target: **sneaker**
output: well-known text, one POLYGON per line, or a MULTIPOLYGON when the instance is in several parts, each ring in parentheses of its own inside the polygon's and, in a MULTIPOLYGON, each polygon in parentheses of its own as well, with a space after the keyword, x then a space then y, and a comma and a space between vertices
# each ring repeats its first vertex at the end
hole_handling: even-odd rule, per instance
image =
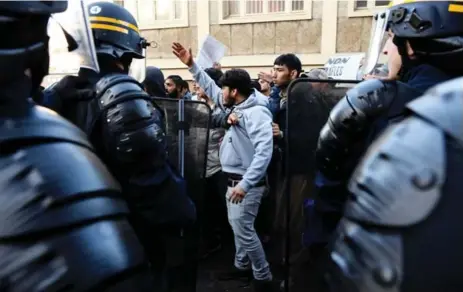
POLYGON ((248 280, 252 279, 253 275, 252 271, 251 269, 247 270, 241 270, 234 267, 232 270, 224 272, 218 275, 217 279, 220 281, 242 280, 244 279, 248 280))

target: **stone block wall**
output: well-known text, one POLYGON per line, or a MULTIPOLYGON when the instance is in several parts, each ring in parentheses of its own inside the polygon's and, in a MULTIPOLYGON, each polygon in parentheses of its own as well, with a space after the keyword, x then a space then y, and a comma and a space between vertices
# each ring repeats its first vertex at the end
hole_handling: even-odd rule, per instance
POLYGON ((210 34, 226 45, 228 49, 227 56, 246 55, 273 54, 278 54, 288 52, 294 52, 302 54, 320 53, 321 41, 322 7, 323 3, 315 0, 312 4, 312 20, 283 21, 256 23, 230 24, 218 24, 217 13, 217 1, 210 2, 211 15, 210 20, 210 34))
POLYGON ((173 28, 165 29, 145 30, 141 32, 143 36, 150 41, 154 41, 158 44, 156 48, 149 47, 147 51, 147 58, 173 58, 171 46, 173 42, 179 42, 185 45, 191 46, 194 55, 196 54, 197 48, 197 30, 196 26, 191 26, 184 28, 173 28))
MULTIPOLYGON (((210 34, 226 45, 228 56, 271 54, 278 54, 288 52, 293 52, 301 54, 321 53, 322 9, 323 1, 313 1, 313 16, 311 20, 282 21, 258 23, 228 24, 218 24, 217 15, 217 4, 214 0, 210 5, 211 9, 211 17, 210 34)), ((347 17, 347 1, 339 1, 338 6, 338 14, 337 25, 336 48, 336 53, 364 52, 368 50, 372 20, 371 17, 347 17)), ((158 44, 158 48, 148 48, 148 58, 172 58, 171 44, 174 40, 190 46, 195 54, 198 46, 196 22, 191 21, 197 17, 190 10, 190 27, 149 30, 141 31, 148 40, 153 40, 158 44)))
POLYGON ((368 48, 370 37, 372 21, 372 17, 348 17, 347 12, 347 1, 340 1, 338 4, 338 14, 337 29, 336 50, 337 53, 343 53, 366 52, 368 48))
POLYGON ((211 25, 210 30, 211 35, 216 38, 227 46, 227 55, 233 56, 239 55, 277 54, 286 52, 309 53, 320 53, 321 27, 321 19, 313 19, 311 20, 287 21, 249 24, 211 25))

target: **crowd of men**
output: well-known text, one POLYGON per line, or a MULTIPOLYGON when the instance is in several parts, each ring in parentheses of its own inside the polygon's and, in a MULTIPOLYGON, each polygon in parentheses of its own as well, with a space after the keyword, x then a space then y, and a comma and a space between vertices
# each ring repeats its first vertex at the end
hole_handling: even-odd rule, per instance
MULTIPOLYGON (((271 73, 262 72, 255 81, 244 69, 200 68, 189 50, 179 43, 172 43, 173 54, 187 67, 195 82, 193 95, 187 83, 178 76, 164 76, 159 67, 142 68, 144 79, 139 82, 130 76, 150 42, 140 35, 135 18, 124 8, 111 2, 94 2, 87 6, 65 1, 0 1, 0 10, 5 42, 0 47, 0 291, 196 291, 198 259, 212 255, 231 240, 236 251, 229 270, 216 274, 213 281, 251 280, 255 292, 295 288, 298 282, 315 291, 456 291, 461 284, 459 269, 463 254, 459 252, 463 239, 459 230, 463 165, 463 4, 451 1, 396 1, 384 12, 375 16, 372 42, 364 65, 365 79, 346 93, 320 68, 305 73, 297 56, 288 52, 275 59, 271 73), (192 179, 187 171, 170 160, 167 111, 161 100, 194 100, 211 109, 208 116, 197 121, 207 128, 207 138, 204 176, 192 179), (44 90, 39 85, 47 74, 49 60, 47 25, 52 13, 67 13, 81 20, 90 15, 89 26, 82 24, 75 32, 65 31, 70 50, 80 48, 83 65, 77 76, 68 76, 44 90), (387 55, 387 77, 375 71, 380 52, 387 55), (278 266, 293 266, 285 276, 278 266), (308 256, 307 271, 300 263, 308 256)), ((177 127, 184 132, 189 130, 180 116, 177 127)))
MULTIPOLYGON (((227 228, 224 224, 227 215, 235 237, 236 258, 234 268, 228 272, 218 274, 217 280, 232 280, 252 278, 251 266, 255 267, 254 274, 255 279, 272 283, 272 278, 262 244, 268 246, 267 251, 275 257, 275 266, 284 264, 285 218, 285 175, 283 168, 285 161, 286 104, 289 84, 294 80, 300 78, 313 79, 310 83, 312 94, 329 101, 329 108, 323 108, 313 105, 313 111, 325 111, 325 116, 338 99, 328 92, 336 83, 327 83, 329 79, 325 69, 313 69, 308 72, 303 72, 301 62, 295 54, 283 54, 276 59, 271 73, 261 72, 256 80, 252 80, 246 71, 239 69, 228 70, 224 75, 219 63, 210 68, 203 69, 196 65, 190 52, 178 43, 173 43, 174 54, 189 68, 194 80, 193 93, 184 90, 183 81, 180 76, 169 76, 165 78, 159 68, 147 67, 147 77, 143 83, 147 92, 158 92, 164 89, 167 94, 155 96, 206 102, 211 108, 213 121, 223 121, 219 123, 214 122, 209 134, 207 164, 205 179, 204 207, 199 209, 204 211, 201 231, 203 236, 200 257, 204 258, 213 254, 232 241, 226 237, 227 228), (244 92, 231 93, 223 90, 224 83, 231 82, 230 88, 237 88, 244 92), (255 254, 247 250, 256 250, 255 254), (257 100, 251 97, 254 93, 257 100)), ((304 250, 302 243, 297 241, 304 229, 304 216, 302 211, 302 203, 307 194, 301 192, 292 195, 296 206, 291 210, 295 241, 293 254, 299 258, 304 250)))

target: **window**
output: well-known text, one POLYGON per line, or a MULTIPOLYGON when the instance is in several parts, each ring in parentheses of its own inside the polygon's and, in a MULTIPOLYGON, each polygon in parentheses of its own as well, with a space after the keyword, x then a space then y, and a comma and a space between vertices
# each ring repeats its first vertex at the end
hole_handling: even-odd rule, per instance
POLYGON ((349 0, 348 5, 348 16, 350 17, 363 16, 372 16, 374 12, 378 11, 387 7, 390 1, 378 0, 349 0))
POLYGON ((389 3, 389 1, 378 0, 372 1, 360 0, 356 0, 355 3, 355 9, 366 9, 370 8, 369 5, 370 3, 370 6, 375 7, 387 6, 389 3))
POLYGON ((154 29, 163 28, 186 27, 189 25, 188 14, 188 1, 184 0, 120 0, 113 3, 123 6, 133 14, 137 21, 140 29, 154 29))
POLYGON ((264 22, 288 20, 293 20, 310 19, 312 15, 312 0, 223 0, 219 2, 219 22, 223 24, 232 23, 260 22, 264 22))

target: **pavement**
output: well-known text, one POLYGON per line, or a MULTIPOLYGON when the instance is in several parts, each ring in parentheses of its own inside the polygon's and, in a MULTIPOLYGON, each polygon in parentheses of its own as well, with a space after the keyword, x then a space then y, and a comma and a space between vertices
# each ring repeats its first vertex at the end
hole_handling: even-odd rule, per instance
MULTIPOLYGON (((224 249, 216 253, 201 261, 199 267, 197 283, 197 292, 221 292, 225 291, 232 292, 253 292, 253 290, 249 283, 241 281, 220 281, 216 280, 219 273, 229 270, 233 266, 234 251, 234 247, 232 246, 225 246, 224 249)), ((294 277, 290 286, 290 292, 316 292, 327 291, 324 289, 316 287, 312 275, 316 275, 314 269, 316 266, 310 264, 309 260, 304 260, 293 272, 294 277)), ((268 259, 275 279, 283 279, 283 272, 282 268, 275 264, 277 261, 275 257, 269 256, 268 259)), ((267 251, 267 254, 272 253, 267 251)))
POLYGON ((233 266, 233 259, 234 251, 232 246, 225 246, 222 250, 201 261, 198 274, 197 291, 200 292, 220 292, 224 291, 233 292, 252 292, 250 284, 243 281, 220 281, 216 280, 219 273, 226 271, 233 266))

